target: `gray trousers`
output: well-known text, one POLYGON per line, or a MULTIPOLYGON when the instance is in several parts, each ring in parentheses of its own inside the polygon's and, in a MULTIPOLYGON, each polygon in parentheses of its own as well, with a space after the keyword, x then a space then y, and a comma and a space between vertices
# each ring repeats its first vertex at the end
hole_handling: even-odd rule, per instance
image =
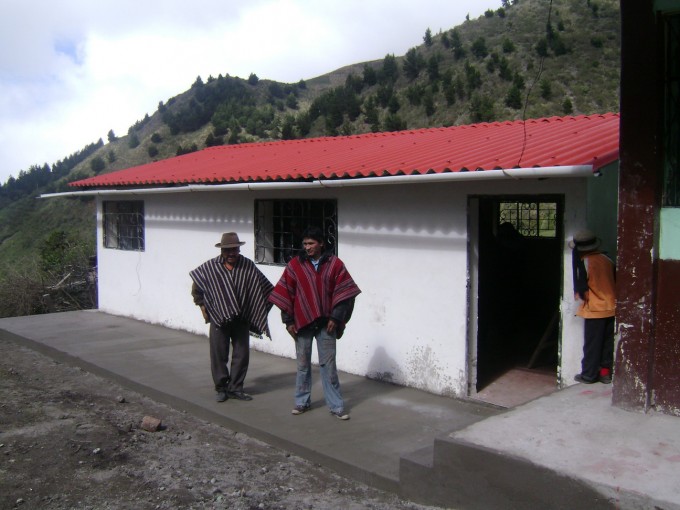
POLYGON ((211 371, 216 391, 224 390, 229 391, 242 391, 249 364, 249 344, 250 338, 248 324, 240 320, 234 320, 221 327, 216 326, 211 321, 209 335, 211 371), (231 369, 228 368, 230 342, 232 347, 231 369))

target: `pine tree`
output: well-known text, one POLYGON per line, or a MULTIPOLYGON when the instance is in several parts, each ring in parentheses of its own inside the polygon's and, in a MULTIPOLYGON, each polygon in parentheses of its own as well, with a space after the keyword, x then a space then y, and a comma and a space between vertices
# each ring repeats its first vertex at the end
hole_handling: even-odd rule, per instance
POLYGON ((404 59, 403 65, 403 69, 406 76, 411 80, 417 78, 420 72, 426 65, 423 57, 419 53, 416 48, 410 48, 407 52, 404 59))
POLYGON ((427 70, 430 81, 433 82, 437 81, 440 77, 439 70, 439 65, 440 59, 439 55, 435 54, 428 59, 427 66, 427 70))
POLYGON ((486 38, 479 36, 473 43, 471 49, 472 53, 480 60, 484 58, 488 55, 488 50, 486 44, 486 38))
POLYGON ((428 48, 432 46, 433 45, 432 34, 430 29, 429 26, 426 30, 425 34, 423 39, 425 44, 428 48))
POLYGON ((400 116, 394 113, 390 113, 385 117, 384 127, 385 131, 389 131, 388 132, 405 130, 407 127, 406 122, 402 120, 400 116))
POLYGON ((366 85, 370 87, 377 83, 377 74, 375 69, 367 64, 365 63, 363 73, 363 80, 366 85))
POLYGON ((294 125, 295 127, 295 120, 293 116, 288 114, 284 117, 281 129, 281 139, 286 140, 290 140, 295 138, 294 125))
POLYGON ((426 115, 429 117, 435 113, 436 109, 435 107, 433 93, 431 89, 427 89, 423 97, 423 103, 425 110, 426 115))
POLYGON ((129 148, 133 149, 139 146, 140 142, 138 137, 136 133, 132 132, 129 136, 128 143, 129 148))
POLYGON ((392 84, 396 82, 399 76, 399 70, 397 62, 395 56, 389 54, 384 57, 382 68, 379 77, 379 82, 383 84, 392 84))
POLYGON ((541 97, 546 100, 550 100, 552 96, 552 90, 551 83, 546 79, 542 79, 540 85, 541 93, 541 97))
POLYGON ((494 104, 493 99, 485 95, 475 94, 471 100, 471 118, 475 123, 480 122, 492 122, 495 118, 494 104))
POLYGON ((522 101, 521 92, 517 85, 513 84, 509 90, 506 96, 505 101, 506 106, 516 109, 520 109, 522 106, 522 101))

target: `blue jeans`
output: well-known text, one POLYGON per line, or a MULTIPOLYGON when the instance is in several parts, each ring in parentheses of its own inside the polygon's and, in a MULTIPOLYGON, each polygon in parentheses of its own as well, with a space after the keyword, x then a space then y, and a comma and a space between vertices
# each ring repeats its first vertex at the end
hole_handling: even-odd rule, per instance
POLYGON ((296 378, 295 405, 309 407, 311 402, 312 370, 311 360, 313 339, 316 338, 322 386, 326 403, 330 410, 334 412, 344 412, 344 403, 341 393, 336 364, 336 332, 329 334, 325 325, 321 327, 311 327, 298 331, 296 342, 297 374, 296 378))

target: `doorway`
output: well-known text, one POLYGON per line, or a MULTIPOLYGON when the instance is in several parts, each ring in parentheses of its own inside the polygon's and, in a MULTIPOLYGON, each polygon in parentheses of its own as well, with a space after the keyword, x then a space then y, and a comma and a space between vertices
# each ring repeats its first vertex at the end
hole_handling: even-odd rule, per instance
POLYGON ((473 196, 469 201, 470 225, 469 259, 471 288, 470 296, 469 395, 507 408, 557 389, 559 357, 560 301, 563 277, 563 197, 554 195, 528 196, 473 196))

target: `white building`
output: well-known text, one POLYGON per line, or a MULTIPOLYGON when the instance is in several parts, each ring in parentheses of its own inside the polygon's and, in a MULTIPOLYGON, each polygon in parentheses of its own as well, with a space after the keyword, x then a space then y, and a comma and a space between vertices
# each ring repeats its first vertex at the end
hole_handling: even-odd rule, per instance
MULTIPOLYGON (((618 114, 545 119, 353 136, 217 147, 72 183, 78 195, 96 195, 100 310, 207 336, 207 327, 191 299, 189 271, 220 252, 214 247, 223 232, 235 231, 244 242, 241 254, 256 261, 273 284, 279 279, 285 261, 300 244, 299 231, 309 224, 323 225, 333 246, 362 290, 346 333, 338 343, 338 369, 449 396, 472 397, 509 369, 519 367, 550 374, 555 387, 569 385, 580 368, 583 321, 576 317, 571 278, 571 252, 566 244, 575 231, 587 226, 598 232, 609 252, 615 251, 618 138, 618 114), (499 225, 508 222, 524 236, 506 243, 499 225)), ((274 307, 269 318, 273 339, 252 339, 253 349, 293 359, 294 347, 274 307)))

